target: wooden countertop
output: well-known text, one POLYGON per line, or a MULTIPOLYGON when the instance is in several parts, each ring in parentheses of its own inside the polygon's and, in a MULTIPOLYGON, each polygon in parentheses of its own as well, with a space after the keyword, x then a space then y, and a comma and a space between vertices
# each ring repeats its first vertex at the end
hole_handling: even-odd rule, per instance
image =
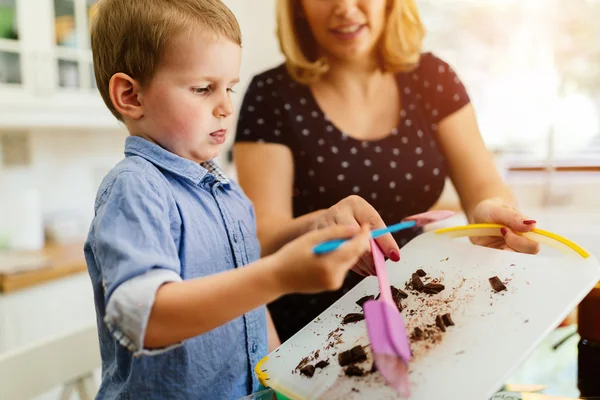
POLYGON ((25 288, 45 282, 61 278, 74 274, 86 271, 87 269, 83 251, 83 243, 77 243, 65 245, 48 245, 36 254, 48 257, 49 265, 39 269, 22 272, 4 274, 0 273, 0 292, 5 293, 14 291, 25 288))

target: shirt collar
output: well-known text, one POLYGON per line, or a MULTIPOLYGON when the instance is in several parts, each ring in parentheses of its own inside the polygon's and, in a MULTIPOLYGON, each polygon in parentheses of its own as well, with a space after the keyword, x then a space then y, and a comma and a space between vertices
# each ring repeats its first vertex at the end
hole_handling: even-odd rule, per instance
POLYGON ((223 185, 229 185, 230 181, 220 167, 212 160, 199 164, 176 155, 161 147, 145 139, 138 136, 128 136, 125 142, 125 156, 136 155, 149 161, 155 165, 174 174, 190 180, 195 184, 199 184, 208 174, 212 176, 223 185))

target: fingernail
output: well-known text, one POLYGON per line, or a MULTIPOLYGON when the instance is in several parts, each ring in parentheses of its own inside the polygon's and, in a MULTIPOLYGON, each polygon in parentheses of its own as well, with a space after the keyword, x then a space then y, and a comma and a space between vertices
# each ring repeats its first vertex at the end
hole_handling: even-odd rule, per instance
POLYGON ((536 223, 536 220, 525 220, 524 219, 523 224, 527 225, 531 225, 536 223))
POLYGON ((502 227, 500 231, 502 235, 502 236, 506 236, 507 232, 507 230, 504 226, 503 229, 502 227))
POLYGON ((400 256, 398 252, 394 250, 390 252, 390 259, 395 262, 398 262, 400 260, 400 256))

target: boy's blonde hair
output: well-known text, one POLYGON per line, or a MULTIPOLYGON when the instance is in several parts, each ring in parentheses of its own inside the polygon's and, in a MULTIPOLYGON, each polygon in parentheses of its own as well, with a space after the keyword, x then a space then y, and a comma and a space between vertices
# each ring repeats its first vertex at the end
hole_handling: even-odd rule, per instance
POLYGON ((122 121, 122 117, 111 102, 109 91, 109 82, 113 75, 120 72, 125 73, 143 85, 149 82, 156 70, 171 39, 177 35, 187 31, 191 32, 196 28, 217 36, 224 36, 241 46, 241 32, 235 16, 220 0, 100 0, 95 6, 92 14, 91 39, 95 76, 100 93, 106 105, 115 117, 122 121))
MULTIPOLYGON (((281 50, 286 58, 286 67, 294 79, 305 84, 312 83, 328 70, 327 59, 318 56, 318 46, 307 22, 302 15, 301 6, 299 0, 277 0, 277 34, 281 50)), ((388 0, 387 5, 388 12, 386 24, 378 45, 381 62, 384 70, 394 72, 410 71, 418 64, 422 48, 422 42, 425 35, 425 29, 422 23, 414 0, 388 0)))

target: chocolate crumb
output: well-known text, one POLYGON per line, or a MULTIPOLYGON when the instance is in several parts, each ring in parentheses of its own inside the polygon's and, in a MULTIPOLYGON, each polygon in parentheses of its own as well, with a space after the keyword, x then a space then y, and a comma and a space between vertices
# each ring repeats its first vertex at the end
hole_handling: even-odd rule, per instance
POLYGON ((349 365, 345 370, 345 374, 348 376, 362 376, 364 375, 364 371, 361 367, 354 365, 349 365))
POLYGON ((313 376, 315 371, 315 367, 311 365, 308 365, 300 369, 300 373, 308 377, 312 377, 313 376))
POLYGON ((435 319, 436 325, 442 332, 446 332, 446 328, 443 321, 442 322, 442 318, 439 314, 435 319))
POLYGON ((327 360, 321 360, 323 361, 319 361, 315 366, 316 368, 320 368, 322 369, 328 366, 329 365, 329 361, 327 360))
POLYGON ((377 372, 377 367, 375 363, 374 361, 370 370, 370 373, 373 373, 377 372))
POLYGON ((413 336, 415 340, 420 340, 423 338, 424 334, 421 328, 417 327, 415 327, 413 331, 413 336))
POLYGON ((366 354, 362 346, 358 345, 353 348, 349 350, 339 353, 338 357, 338 361, 341 366, 345 366, 353 363, 365 361, 367 358, 366 354))
POLYGON ((495 292, 499 292, 505 290, 506 290, 506 286, 504 284, 498 277, 499 276, 495 276, 490 278, 489 279, 490 284, 495 292))
POLYGON ((347 324, 357 322, 365 319, 364 314, 360 313, 348 313, 343 319, 342 324, 347 324))
POLYGON ((412 276, 411 281, 413 289, 420 291, 422 288, 423 290, 424 285, 417 273, 413 273, 412 276))
POLYGON ((460 351, 454 354, 459 355, 466 353, 465 352, 465 351, 460 351))
POLYGON ((419 277, 423 277, 427 275, 427 273, 422 269, 418 269, 416 272, 419 277))
POLYGON ((352 391, 355 392, 359 393, 360 391, 358 389, 354 388, 352 388, 352 391))
POLYGON ((524 323, 528 323, 530 321, 528 319, 524 321, 524 323))
POLYGON ((442 316, 442 320, 446 327, 447 326, 453 326, 455 325, 452 319, 450 314, 448 313, 447 313, 442 316))
POLYGON ((319 358, 320 350, 316 350, 316 353, 315 351, 313 359, 315 359, 315 360, 319 358))
POLYGON ((429 283, 425 285, 424 285, 422 289, 422 292, 429 294, 435 294, 439 293, 446 288, 445 287, 444 285, 439 283, 429 283))
POLYGON ((360 306, 361 308, 364 307, 364 303, 365 303, 370 300, 373 300, 374 298, 374 296, 372 295, 367 295, 356 301, 356 304, 360 306))

